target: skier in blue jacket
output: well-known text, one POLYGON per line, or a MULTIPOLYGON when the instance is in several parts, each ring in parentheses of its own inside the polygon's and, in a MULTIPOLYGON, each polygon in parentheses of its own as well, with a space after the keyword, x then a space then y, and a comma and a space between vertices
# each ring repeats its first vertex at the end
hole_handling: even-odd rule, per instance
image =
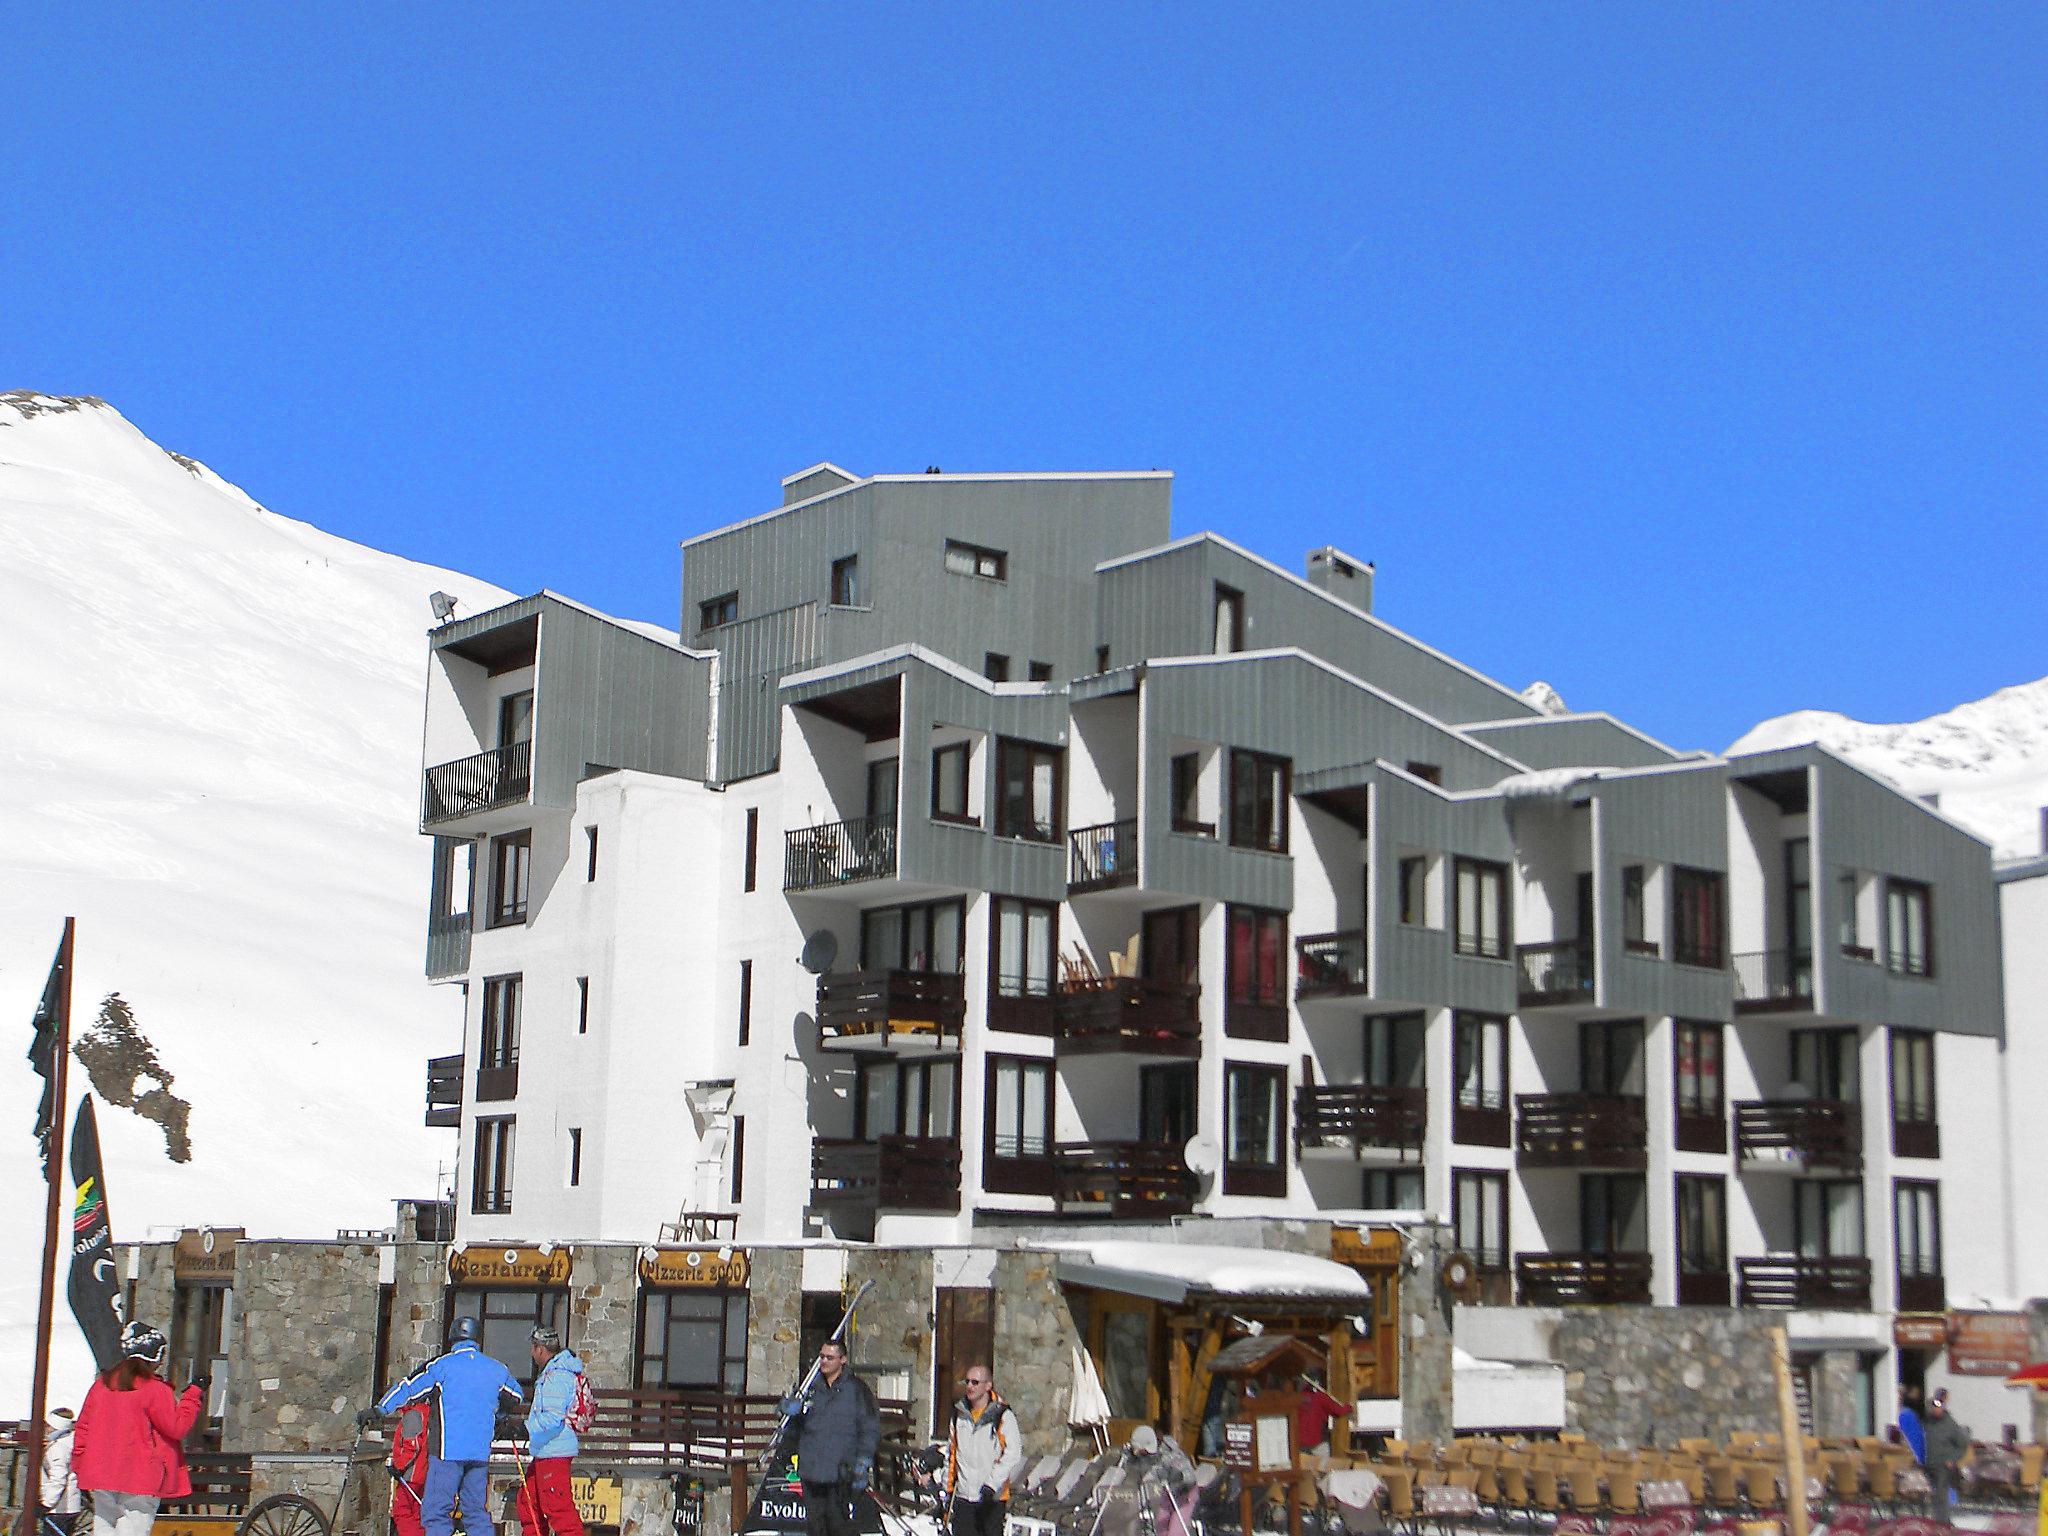
POLYGON ((461 1317, 451 1326, 449 1350, 389 1389, 375 1406, 358 1415, 358 1423, 366 1428, 403 1405, 432 1394, 437 1395, 436 1442, 430 1445, 430 1459, 420 1515, 426 1536, 452 1536, 454 1504, 459 1496, 467 1536, 495 1536, 487 1490, 487 1465, 500 1396, 525 1401, 516 1380, 502 1363, 478 1350, 479 1324, 474 1317, 461 1317))

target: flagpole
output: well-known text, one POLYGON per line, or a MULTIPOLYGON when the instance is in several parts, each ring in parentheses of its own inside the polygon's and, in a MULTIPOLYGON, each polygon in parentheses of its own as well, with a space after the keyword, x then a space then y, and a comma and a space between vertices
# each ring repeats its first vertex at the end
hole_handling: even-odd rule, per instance
POLYGON ((52 1118, 46 1173, 46 1223, 33 1369, 31 1411, 27 1434, 22 1515, 17 1530, 20 1536, 37 1536, 41 1511, 41 1468, 44 1446, 54 1294, 65 1177, 64 1140, 68 1103, 66 1087, 72 986, 74 918, 66 917, 58 958, 62 974, 51 1066, 52 1118))

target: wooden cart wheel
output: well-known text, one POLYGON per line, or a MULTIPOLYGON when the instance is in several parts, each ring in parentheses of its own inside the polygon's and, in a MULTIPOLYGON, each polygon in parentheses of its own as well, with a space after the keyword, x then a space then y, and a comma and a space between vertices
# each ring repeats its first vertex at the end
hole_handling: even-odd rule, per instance
POLYGON ((327 1515, 310 1500, 297 1494, 278 1494, 265 1499, 252 1508, 237 1528, 235 1536, 329 1536, 330 1529, 327 1515))

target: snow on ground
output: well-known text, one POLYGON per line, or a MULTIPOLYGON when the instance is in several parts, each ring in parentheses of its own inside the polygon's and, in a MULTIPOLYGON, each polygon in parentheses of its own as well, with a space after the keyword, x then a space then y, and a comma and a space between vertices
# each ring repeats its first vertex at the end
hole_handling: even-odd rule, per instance
MULTIPOLYGON (((111 990, 124 995, 191 1108, 192 1162, 172 1165, 157 1126, 102 1105, 108 1200, 117 1241, 199 1224, 246 1224, 255 1235, 317 1235, 388 1224, 394 1197, 432 1195, 455 1138, 422 1127, 425 1058, 459 1047, 459 996, 423 981, 428 845, 416 832, 429 592, 447 589, 473 613, 507 595, 469 578, 363 548, 266 510, 203 467, 171 457, 106 405, 0 395, 0 1190, 0 1419, 26 1411, 43 1194, 31 1132, 40 1084, 20 1057, 65 914, 78 917, 74 1035, 111 990)), ((53 1402, 78 1402, 91 1365, 60 1292, 53 1402)), ((86 1076, 72 1060, 74 1100, 86 1076)))
POLYGON ((2010 687, 1921 721, 1902 724, 1866 724, 1829 711, 1803 710, 1762 721, 1726 750, 1731 754, 1818 742, 1916 795, 1939 794, 1939 809, 1992 843, 2000 859, 2041 853, 2041 808, 2048 803, 2048 677, 2010 687))

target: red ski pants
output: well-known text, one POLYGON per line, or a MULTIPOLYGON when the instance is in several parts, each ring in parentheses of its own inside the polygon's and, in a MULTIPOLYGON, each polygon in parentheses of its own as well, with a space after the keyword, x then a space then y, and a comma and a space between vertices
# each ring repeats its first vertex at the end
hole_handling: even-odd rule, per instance
POLYGON ((516 1502, 516 1511, 524 1536, 586 1536, 572 1496, 570 1481, 570 1458, 539 1459, 529 1462, 516 1502))
POLYGON ((423 1536, 421 1517, 421 1494, 402 1478, 393 1477, 390 1505, 391 1526, 394 1536, 423 1536))

